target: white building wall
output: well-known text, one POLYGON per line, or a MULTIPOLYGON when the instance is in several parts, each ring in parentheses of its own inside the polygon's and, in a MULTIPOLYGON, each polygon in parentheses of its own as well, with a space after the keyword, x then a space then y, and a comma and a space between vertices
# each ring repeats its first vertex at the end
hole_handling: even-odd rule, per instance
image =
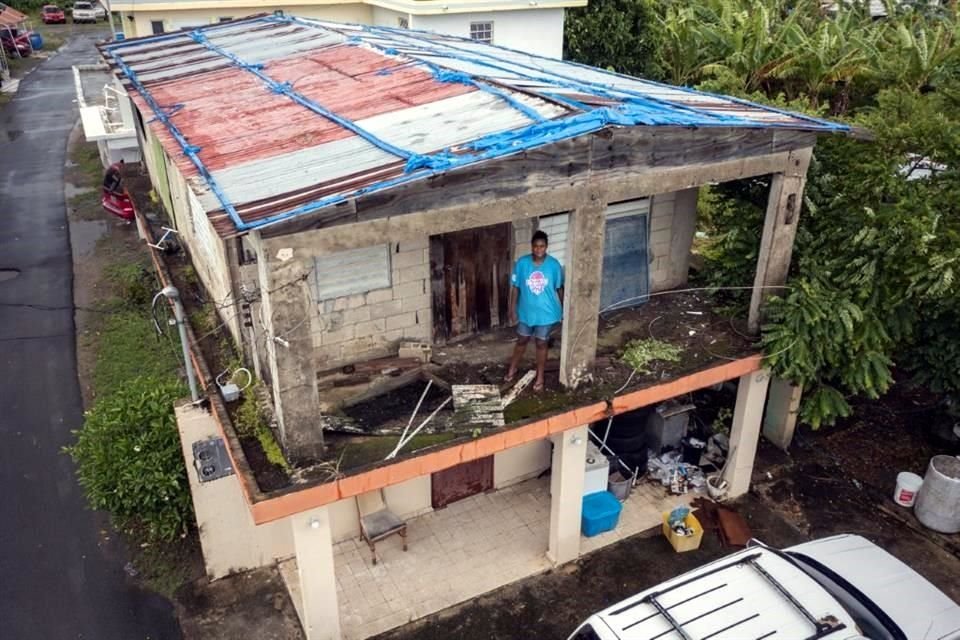
POLYGON ((551 442, 545 439, 505 450, 494 455, 494 488, 499 489, 536 477, 551 466, 551 442))
POLYGON ((401 27, 401 19, 406 19, 408 27, 411 26, 411 17, 409 13, 395 11, 380 7, 372 6, 372 24, 378 26, 383 26, 396 28, 401 27))
MULTIPOLYGON (((389 509, 402 519, 410 519, 432 511, 431 476, 427 475, 415 478, 384 489, 384 499, 389 509)), ((359 516, 355 497, 341 500, 329 505, 333 540, 337 542, 360 537, 359 516)))
MULTIPOLYGON (((201 26, 218 22, 220 18, 240 18, 259 13, 271 13, 280 9, 286 14, 309 18, 320 18, 339 22, 371 24, 373 17, 373 7, 361 3, 314 5, 289 5, 282 3, 244 6, 230 6, 193 9, 166 8, 152 11, 144 9, 133 11, 121 11, 124 32, 127 37, 152 36, 151 21, 163 21, 165 30, 172 31, 180 28, 201 26)), ((397 26, 395 20, 391 26, 397 26)))
POLYGON ((493 44, 551 58, 561 58, 563 49, 564 8, 491 12, 462 13, 441 15, 413 15, 410 28, 424 30, 464 37, 470 37, 470 22, 493 22, 493 44))

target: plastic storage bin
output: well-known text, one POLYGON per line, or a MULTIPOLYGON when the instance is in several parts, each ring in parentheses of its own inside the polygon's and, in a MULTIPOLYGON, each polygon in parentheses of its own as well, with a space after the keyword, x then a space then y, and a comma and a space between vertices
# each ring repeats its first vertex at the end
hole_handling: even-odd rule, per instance
POLYGON ((677 553, 695 550, 699 548, 703 535, 703 530, 701 525, 695 516, 691 513, 686 516, 685 521, 686 525, 693 530, 693 535, 687 536, 678 536, 668 525, 669 512, 663 512, 662 517, 662 533, 668 540, 677 553))
POLYGON ((591 537, 616 528, 622 508, 621 504, 613 494, 607 491, 603 491, 585 495, 582 501, 581 531, 584 536, 591 537))

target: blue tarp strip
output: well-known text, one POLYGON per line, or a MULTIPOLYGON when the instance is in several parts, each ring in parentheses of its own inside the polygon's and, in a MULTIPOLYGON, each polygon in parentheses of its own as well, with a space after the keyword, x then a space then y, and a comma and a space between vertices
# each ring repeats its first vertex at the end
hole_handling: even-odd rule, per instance
MULTIPOLYGON (((262 66, 250 64, 210 43, 199 29, 190 34, 194 40, 256 75, 273 90, 326 117, 384 150, 407 159, 404 175, 364 187, 348 195, 357 197, 469 164, 521 152, 553 142, 597 131, 609 126, 666 125, 703 127, 798 128, 786 123, 762 123, 744 118, 708 113, 693 107, 655 98, 633 91, 574 78, 514 61, 500 59, 483 52, 471 52, 465 56, 462 50, 439 41, 416 37, 408 30, 357 25, 367 33, 376 36, 378 31, 411 39, 421 47, 425 44, 435 49, 437 54, 591 95, 613 99, 622 103, 614 106, 597 108, 558 93, 545 94, 551 98, 583 112, 555 120, 545 120, 541 115, 506 92, 466 73, 450 70, 406 52, 406 56, 429 68, 439 81, 464 83, 498 96, 532 120, 533 124, 511 131, 488 135, 467 145, 472 153, 453 153, 449 150, 422 155, 399 149, 363 130, 350 121, 334 114, 294 91, 289 84, 277 82, 262 72, 262 66)), ((200 171, 239 230, 250 230, 308 213, 345 201, 346 195, 332 195, 251 223, 243 222, 196 154, 199 149, 190 145, 130 69, 114 54, 124 73, 128 76, 200 171)), ((827 129, 845 130, 849 127, 725 96, 715 97, 809 121, 827 129)), ((334 29, 293 17, 267 16, 256 20, 277 23, 293 23, 313 28, 334 29)), ((382 46, 354 35, 347 38, 348 43, 363 43, 391 55, 400 55, 395 48, 382 46)), ((668 86, 698 95, 713 95, 685 88, 668 86)))

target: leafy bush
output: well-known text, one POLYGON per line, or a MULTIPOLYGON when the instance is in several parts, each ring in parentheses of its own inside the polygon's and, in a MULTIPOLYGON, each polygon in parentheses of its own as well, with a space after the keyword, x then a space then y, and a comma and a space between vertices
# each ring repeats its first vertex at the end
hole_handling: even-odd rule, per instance
POLYGON ((637 340, 628 342, 621 359, 639 373, 644 374, 652 373, 645 367, 655 361, 679 362, 682 349, 672 344, 654 339, 637 340))
POLYGON ((240 405, 233 416, 236 429, 239 435, 249 438, 253 437, 258 440, 268 461, 280 467, 289 472, 290 468, 282 450, 264 416, 257 398, 256 386, 252 386, 247 389, 240 405))
POLYGON ((148 541, 170 541, 186 531, 192 519, 192 502, 172 404, 185 393, 181 382, 162 382, 149 378, 136 378, 121 385, 112 393, 100 399, 87 414, 83 428, 75 432, 78 441, 66 450, 76 463, 79 480, 92 507, 109 511, 118 528, 128 533, 142 533, 148 541))

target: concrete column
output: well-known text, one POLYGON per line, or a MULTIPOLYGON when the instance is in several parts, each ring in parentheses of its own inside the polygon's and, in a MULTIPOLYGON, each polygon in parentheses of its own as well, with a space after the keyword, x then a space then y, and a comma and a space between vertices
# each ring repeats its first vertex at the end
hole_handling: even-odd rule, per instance
POLYGON ((551 479, 551 507, 548 558, 557 565, 575 560, 579 556, 581 535, 580 528, 586 457, 587 434, 588 426, 582 426, 554 435, 552 439, 554 445, 553 449, 551 479))
POLYGON ((796 385, 779 378, 773 378, 770 384, 769 393, 764 416, 763 427, 763 436, 781 450, 787 451, 792 441, 796 425, 802 393, 802 386, 796 385))
POLYGON ((749 489, 752 471, 761 428, 764 407, 770 375, 766 369, 740 376, 730 436, 730 458, 723 478, 729 483, 728 496, 735 497, 745 494, 749 489))
POLYGON ((749 311, 748 328, 753 333, 758 333, 762 319, 761 308, 767 296, 783 292, 773 287, 785 284, 791 260, 794 240, 798 224, 807 172, 813 148, 806 148, 790 152, 787 170, 773 175, 759 251, 757 267, 749 311))
POLYGON ((580 383, 591 380, 593 362, 596 352, 602 273, 606 204, 598 192, 592 192, 585 198, 584 203, 571 213, 569 221, 565 280, 564 313, 561 350, 560 381, 565 387, 576 388, 580 383))
POLYGON ((296 555, 302 604, 300 609, 302 622, 307 640, 339 640, 341 635, 332 541, 330 516, 327 507, 320 507, 290 517, 296 555))
POLYGON ((297 461, 319 459, 324 451, 322 427, 319 420, 321 413, 314 362, 310 315, 314 312, 308 277, 313 266, 293 257, 293 250, 283 247, 284 237, 264 241, 251 237, 258 254, 258 268, 262 313, 267 331, 265 343, 274 402, 284 448, 289 457, 297 461))

